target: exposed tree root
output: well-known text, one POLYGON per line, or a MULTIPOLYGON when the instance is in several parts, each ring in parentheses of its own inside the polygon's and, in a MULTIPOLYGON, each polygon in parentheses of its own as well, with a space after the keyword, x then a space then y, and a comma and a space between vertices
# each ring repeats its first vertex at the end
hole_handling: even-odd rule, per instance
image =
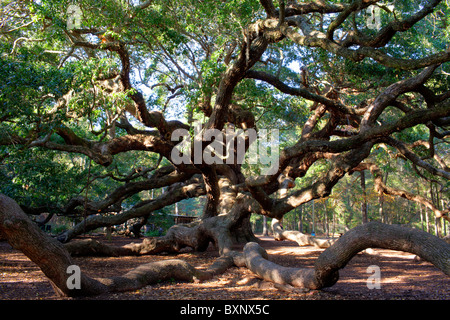
POLYGON ((308 245, 314 246, 318 248, 327 248, 331 246, 337 239, 318 239, 312 236, 304 234, 298 231, 287 230, 283 230, 280 224, 280 221, 274 218, 273 218, 271 224, 275 240, 279 241, 288 240, 292 241, 297 242, 299 246, 310 246, 308 245))
POLYGON ((368 248, 382 248, 413 253, 425 260, 430 262, 450 277, 450 245, 445 241, 426 232, 397 225, 387 225, 377 222, 370 222, 353 229, 345 234, 319 256, 313 268, 288 268, 277 265, 269 261, 266 251, 255 243, 249 243, 245 246, 244 251, 246 266, 253 272, 265 280, 284 285, 291 285, 295 287, 303 287, 311 289, 318 289, 334 285, 339 277, 338 271, 344 267, 358 252, 368 248))
POLYGON ((260 246, 257 243, 251 242, 244 247, 244 257, 246 265, 251 271, 263 279, 269 281, 282 285, 291 285, 295 287, 314 288, 314 289, 319 287, 314 281, 314 269, 298 268, 289 268, 278 265, 268 260, 267 252, 260 246))
POLYGON ((155 284, 161 281, 173 280, 184 281, 206 280, 212 277, 211 273, 198 270, 188 263, 182 260, 176 259, 171 260, 165 260, 141 265, 122 276, 100 279, 96 279, 106 286, 106 292, 116 292, 131 291, 139 289, 148 285, 155 284))
MULTIPOLYGON (((56 292, 61 295, 68 296, 82 296, 97 295, 102 293, 134 290, 161 280, 173 279, 179 281, 205 280, 224 270, 232 265, 233 259, 228 257, 221 258, 208 269, 204 271, 198 270, 182 260, 169 260, 142 265, 120 277, 93 279, 80 272, 80 288, 69 288, 68 281, 71 276, 68 268, 74 264, 68 251, 60 242, 46 235, 35 223, 31 221, 14 200, 0 194, 0 232, 14 248, 21 251, 29 258, 38 265, 51 282, 56 292)), ((87 240, 69 245, 72 251, 81 254, 91 254, 116 255, 145 253, 147 243, 140 247, 135 245, 120 247, 115 247, 102 244, 97 241, 87 240)))
MULTIPOLYGON (((346 265, 354 255, 367 248, 383 248, 413 253, 430 262, 450 277, 450 245, 443 240, 425 232, 396 225, 387 225, 376 222, 371 222, 353 229, 346 233, 320 255, 313 268, 287 268, 268 261, 267 253, 257 243, 251 242, 245 246, 243 254, 227 250, 207 270, 199 270, 182 260, 168 260, 141 265, 122 276, 107 278, 91 278, 80 272, 80 289, 67 286, 71 276, 68 270, 73 264, 70 254, 64 245, 44 233, 36 224, 31 221, 14 200, 0 194, 0 232, 14 248, 21 251, 41 268, 44 273, 50 280, 58 293, 69 296, 85 296, 113 292, 135 290, 154 283, 170 279, 181 281, 205 280, 223 272, 233 265, 246 267, 262 278, 282 286, 289 286, 313 289, 318 289, 334 285, 339 277, 338 271, 346 265)), ((151 242, 114 248, 92 241, 83 241, 84 245, 78 246, 78 254, 83 254, 81 249, 89 248, 84 253, 121 254, 143 254, 151 248, 151 242)))
POLYGON ((185 247, 191 247, 195 250, 199 250, 200 246, 197 233, 198 225, 191 223, 193 224, 178 225, 170 229, 167 235, 160 237, 145 238, 141 243, 132 243, 122 246, 112 246, 93 239, 77 240, 64 244, 64 246, 72 256, 110 256, 114 257, 123 256, 133 256, 159 254, 163 252, 170 253, 174 253, 178 252, 185 247))
MULTIPOLYGON (((327 248, 336 241, 333 239, 318 239, 312 236, 304 234, 298 231, 287 230, 283 230, 281 226, 281 219, 273 218, 271 223, 271 227, 273 232, 274 239, 278 241, 288 240, 296 242, 300 246, 314 246, 318 248, 327 248)), ((295 187, 295 183, 292 179, 281 176, 279 177, 281 187, 279 191, 280 197, 286 197, 287 195, 288 189, 295 187)))
POLYGON ((96 240, 92 239, 81 240, 73 241, 64 245, 64 246, 71 256, 105 256, 116 257, 124 255, 130 255, 131 251, 123 247, 112 246, 108 245, 96 240))

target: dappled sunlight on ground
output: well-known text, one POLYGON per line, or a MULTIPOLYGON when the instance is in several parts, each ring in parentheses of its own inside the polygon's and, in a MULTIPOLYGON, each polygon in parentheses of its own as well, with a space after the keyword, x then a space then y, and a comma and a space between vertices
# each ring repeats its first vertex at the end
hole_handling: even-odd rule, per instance
MULTIPOLYGON (((131 292, 102 295, 88 299, 147 299, 178 300, 182 299, 209 300, 225 299, 229 300, 254 299, 283 300, 362 299, 450 299, 450 278, 428 262, 416 261, 411 254, 389 250, 373 249, 356 255, 340 273, 340 279, 333 287, 320 290, 301 290, 289 291, 259 279, 247 269, 234 267, 208 281, 188 283, 177 283, 170 281, 150 286, 131 292), (368 289, 367 280, 372 273, 367 273, 367 268, 372 265, 378 266, 381 272, 380 289, 368 289)), ((55 295, 49 282, 40 269, 23 254, 13 249, 5 242, 0 242, 0 299, 60 299, 55 295)), ((218 252, 211 247, 206 252, 194 253, 189 251, 176 255, 170 254, 155 256, 123 257, 73 257, 74 262, 80 266, 82 271, 92 277, 109 277, 121 275, 141 264, 168 259, 180 259, 185 260, 198 268, 207 268, 218 256, 218 252)), ((319 249, 312 247, 300 247, 295 243, 288 241, 275 241, 266 237, 261 237, 261 244, 269 253, 269 260, 287 267, 301 267, 312 268, 316 259, 324 249, 319 249)), ((143 241, 134 239, 118 238, 109 243, 120 245, 125 243, 143 241)))

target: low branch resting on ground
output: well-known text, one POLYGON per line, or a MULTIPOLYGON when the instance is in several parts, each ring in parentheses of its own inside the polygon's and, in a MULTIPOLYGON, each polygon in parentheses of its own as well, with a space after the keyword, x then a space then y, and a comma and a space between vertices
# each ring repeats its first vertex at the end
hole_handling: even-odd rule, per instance
POLYGON ((15 248, 19 250, 36 263, 50 280, 57 292, 63 295, 76 296, 97 295, 102 293, 135 290, 151 284, 170 279, 182 281, 204 280, 222 272, 234 264, 242 266, 244 262, 249 269, 265 280, 274 282, 278 284, 317 289, 334 285, 339 278, 338 271, 346 265, 354 255, 367 248, 385 248, 413 253, 430 262, 450 277, 450 245, 443 240, 425 232, 397 225, 387 225, 376 222, 371 222, 355 228, 346 233, 334 244, 323 252, 316 261, 314 268, 285 268, 267 260, 267 254, 258 244, 251 242, 245 246, 243 256, 235 252, 229 252, 221 257, 205 271, 199 270, 181 260, 169 260, 142 265, 121 276, 109 278, 91 278, 83 274, 80 275, 80 289, 69 289, 67 283, 70 275, 66 272, 73 263, 69 254, 62 244, 47 235, 34 223, 30 220, 15 201, 0 194, 0 233, 15 248))
POLYGON ((334 285, 339 279, 338 271, 343 268, 359 252, 368 248, 382 248, 413 253, 433 264, 450 277, 450 245, 443 240, 428 233, 418 230, 398 225, 388 225, 377 222, 370 222, 353 229, 346 233, 320 255, 313 268, 287 268, 268 261, 267 253, 256 243, 248 243, 244 249, 246 265, 249 269, 265 280, 285 285, 291 285, 295 287, 305 287, 311 289, 319 289, 334 285))

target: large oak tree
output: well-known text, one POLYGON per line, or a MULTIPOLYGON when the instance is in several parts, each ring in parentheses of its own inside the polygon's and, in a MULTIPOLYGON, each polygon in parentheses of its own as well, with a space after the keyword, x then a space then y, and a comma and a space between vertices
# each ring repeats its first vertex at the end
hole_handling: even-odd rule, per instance
MULTIPOLYGON (((80 24, 73 24, 70 1, 3 1, 0 20, 1 76, 0 143, 5 181, 27 165, 38 173, 40 180, 52 182, 36 186, 32 200, 18 204, 5 195, 0 198, 0 233, 37 263, 62 293, 69 295, 133 289, 165 278, 208 278, 233 264, 248 267, 262 277, 280 283, 317 289, 337 282, 337 273, 355 253, 372 246, 414 252, 450 275, 450 246, 436 237, 417 230, 371 222, 350 231, 332 245, 300 233, 281 230, 279 223, 285 214, 312 200, 327 197, 344 176, 364 169, 372 173, 377 192, 418 202, 433 211, 436 217, 448 220, 448 211, 422 195, 388 186, 373 154, 379 145, 387 149, 393 158, 402 157, 426 180, 440 184, 444 197, 450 174, 446 159, 450 121, 448 18, 449 9, 444 1, 395 1, 392 7, 369 0, 357 0, 352 2, 247 0, 163 1, 78 1, 80 24), (67 268, 71 263, 69 254, 156 254, 162 252, 176 252, 185 247, 204 251, 213 242, 222 257, 204 273, 178 260, 162 265, 146 265, 114 279, 93 279, 83 276, 81 292, 66 287, 67 268), (139 245, 114 248, 91 241, 70 243, 78 234, 101 227, 118 225, 137 218, 142 219, 135 231, 157 211, 185 199, 205 196, 202 218, 190 224, 173 226, 163 237, 149 238, 139 245), (299 244, 327 247, 312 270, 280 268, 264 259, 265 253, 252 243, 240 254, 231 249, 235 242, 254 242, 249 216, 258 214, 272 219, 276 238, 296 240, 299 244), (294 138, 280 141, 280 152, 269 173, 238 160, 243 151, 253 152, 252 143, 265 144, 251 139, 251 132, 258 132, 257 141, 265 129, 288 130, 294 138), (59 242, 44 236, 26 216, 45 212, 84 219, 57 237, 59 242), (181 141, 173 137, 182 130, 190 133, 188 144, 203 155, 214 145, 216 154, 227 154, 224 161, 213 163, 195 157, 195 150, 184 162, 174 161, 174 149, 181 141), (215 132, 216 140, 227 134, 246 133, 242 147, 237 142, 219 151, 208 133, 215 132), (295 187, 315 164, 322 162, 326 167, 307 186, 295 187), (60 163, 86 161, 86 170, 75 173, 60 163), (166 187, 167 192, 142 201, 141 193, 166 187), (107 188, 92 189, 97 181, 112 181, 107 188), (81 180, 87 181, 81 190, 72 189, 81 180), (66 179, 52 180, 52 170, 66 179), (29 159, 30 155, 45 157, 51 161, 29 159), (138 153, 144 163, 132 163, 138 153), (278 276, 268 272, 277 268, 278 276)), ((14 183, 5 183, 2 192, 13 197, 18 194, 14 183)), ((22 192, 33 193, 24 182, 22 192)))

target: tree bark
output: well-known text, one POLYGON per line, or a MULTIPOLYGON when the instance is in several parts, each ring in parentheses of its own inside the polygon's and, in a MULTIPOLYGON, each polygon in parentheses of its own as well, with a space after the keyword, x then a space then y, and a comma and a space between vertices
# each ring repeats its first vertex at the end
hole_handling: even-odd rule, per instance
POLYGON ((315 264, 314 268, 287 268, 268 261, 267 253, 257 243, 250 243, 245 246, 244 251, 246 266, 263 279, 284 285, 291 285, 295 287, 303 287, 311 289, 319 289, 334 285, 339 279, 339 271, 359 252, 368 248, 381 248, 409 252, 417 255, 423 259, 430 262, 450 277, 450 245, 443 240, 425 232, 398 225, 386 225, 378 222, 372 221, 353 229, 346 233, 320 255, 315 264))
MULTIPOLYGON (((168 260, 142 265, 121 276, 109 278, 92 278, 80 273, 80 289, 70 289, 68 285, 69 275, 68 270, 73 264, 69 253, 62 244, 46 235, 36 224, 31 221, 14 200, 0 194, 0 235, 4 236, 13 247, 21 251, 41 268, 59 294, 70 296, 98 295, 102 293, 135 290, 162 280, 173 279, 183 281, 204 280, 222 272, 232 265, 245 266, 262 278, 282 285, 286 284, 298 287, 317 289, 334 285, 339 277, 338 271, 346 265, 354 255, 367 248, 383 248, 413 253, 430 262, 450 277, 450 245, 443 240, 422 231, 396 225, 387 225, 376 222, 370 222, 349 231, 340 238, 320 255, 313 268, 288 268, 277 265, 267 260, 267 254, 258 244, 251 242, 245 246, 243 256, 230 250, 226 242, 222 244, 221 257, 205 271, 201 271, 181 260, 168 260)), ((211 223, 207 230, 223 231, 226 221, 219 222, 213 217, 203 223, 211 223)), ((221 239, 216 234, 217 240, 221 239)))
POLYGON ((280 221, 274 218, 273 217, 271 225, 273 232, 274 239, 278 241, 288 240, 297 242, 298 246, 310 246, 308 245, 314 246, 318 248, 327 248, 336 241, 333 239, 319 239, 309 235, 304 234, 298 231, 292 230, 283 230, 280 224, 280 221))
POLYGON ((269 234, 267 226, 267 217, 265 216, 263 216, 263 230, 262 232, 263 236, 268 236, 269 234))
POLYGON ((101 214, 91 215, 82 222, 76 225, 71 229, 57 236, 60 242, 67 242, 83 232, 90 231, 100 227, 119 225, 133 218, 139 218, 148 216, 152 212, 181 200, 200 195, 205 194, 205 189, 203 183, 193 183, 175 189, 170 193, 166 193, 154 199, 143 202, 128 210, 118 214, 110 216, 105 216, 101 214))
POLYGON ((69 266, 73 264, 70 256, 61 243, 54 239, 47 236, 36 224, 31 221, 14 200, 0 194, 0 234, 6 237, 10 245, 16 249, 21 251, 31 260, 39 266, 44 273, 50 280, 57 293, 64 295, 84 295, 99 294, 106 291, 106 287, 98 281, 82 275, 80 282, 83 290, 70 290, 66 284, 69 276, 67 272, 69 266))
MULTIPOLYGON (((80 272, 80 288, 72 288, 67 284, 71 275, 68 271, 74 264, 68 251, 60 242, 48 236, 33 222, 27 216, 15 201, 4 195, 0 194, 0 235, 4 236, 14 248, 21 251, 31 260, 36 263, 48 278, 57 293, 64 296, 83 296, 98 295, 103 293, 135 290, 145 286, 169 279, 184 281, 203 280, 208 279, 233 265, 233 259, 229 257, 223 257, 205 271, 198 270, 184 261, 175 259, 151 263, 142 265, 121 276, 109 278, 91 278, 80 272)), ((85 244, 78 247, 77 249, 96 248, 106 254, 117 254, 130 253, 140 246, 134 246, 114 248, 100 244, 97 242, 88 240, 85 244)), ((140 254, 144 252, 146 243, 140 254)), ((78 246, 70 244, 74 249, 78 246)), ((77 253, 82 255, 87 251, 77 253)))

